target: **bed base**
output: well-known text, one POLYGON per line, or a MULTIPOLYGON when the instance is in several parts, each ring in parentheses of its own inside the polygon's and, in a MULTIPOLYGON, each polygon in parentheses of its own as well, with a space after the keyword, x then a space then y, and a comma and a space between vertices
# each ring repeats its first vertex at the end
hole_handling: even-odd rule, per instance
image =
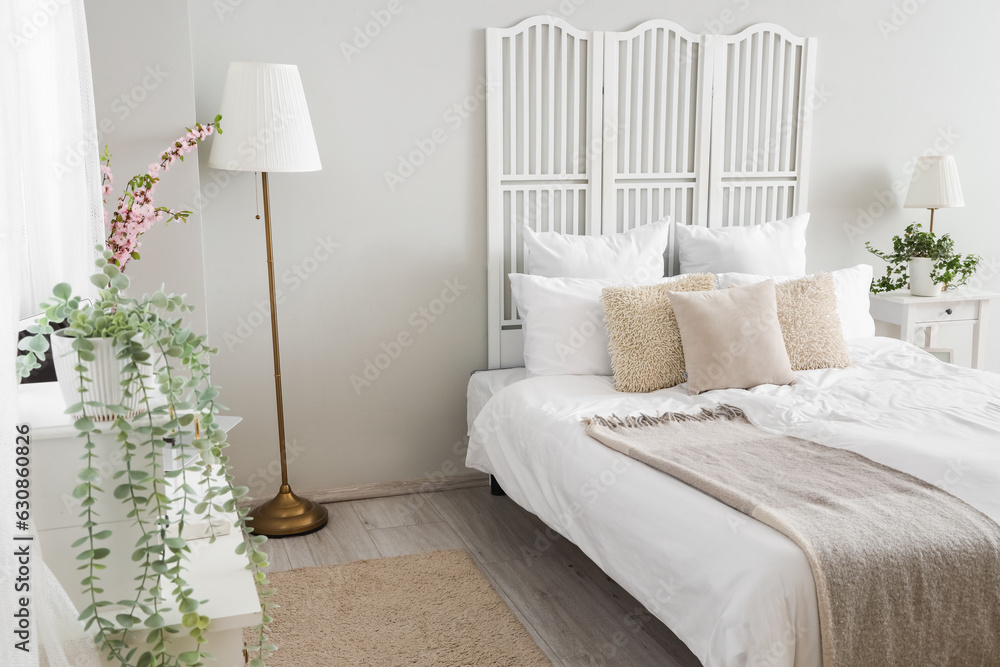
POLYGON ((491 474, 489 477, 490 485, 490 489, 491 495, 496 496, 505 496, 507 495, 501 486, 497 481, 495 477, 491 474))

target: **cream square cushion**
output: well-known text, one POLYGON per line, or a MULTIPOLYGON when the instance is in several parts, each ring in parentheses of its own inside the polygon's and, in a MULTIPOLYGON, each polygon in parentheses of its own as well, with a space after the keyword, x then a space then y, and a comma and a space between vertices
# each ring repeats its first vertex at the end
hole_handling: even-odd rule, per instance
POLYGON ((670 298, 682 340, 689 392, 694 395, 713 389, 748 388, 763 384, 789 385, 794 379, 778 318, 775 282, 768 280, 753 285, 709 292, 670 293, 670 298))
POLYGON ((601 296, 616 390, 623 392, 648 392, 670 387, 684 382, 685 365, 680 335, 670 302, 670 292, 715 290, 716 280, 712 274, 696 274, 682 277, 656 285, 636 286, 618 286, 604 288, 601 296))
MULTIPOLYGON (((870 291, 873 275, 873 266, 866 264, 860 264, 853 267, 831 271, 836 293, 838 315, 846 339, 873 337, 875 333, 875 324, 870 312, 870 291)), ((794 276, 760 275, 737 273, 717 273, 719 290, 735 285, 748 285, 770 278, 780 285, 785 282, 798 279, 794 276)))
POLYGON ((834 278, 830 273, 820 273, 776 284, 777 313, 786 348, 793 371, 833 368, 844 368, 850 365, 850 358, 837 308, 837 295, 834 278))

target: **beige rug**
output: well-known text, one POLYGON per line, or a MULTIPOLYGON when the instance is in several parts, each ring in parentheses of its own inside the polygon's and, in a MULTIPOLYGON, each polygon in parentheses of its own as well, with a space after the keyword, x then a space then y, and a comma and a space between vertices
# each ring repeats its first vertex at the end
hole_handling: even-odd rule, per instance
POLYGON ((269 667, 357 666, 390 667, 399 665, 448 667, 455 666, 512 667, 547 666, 551 664, 523 626, 496 593, 464 549, 355 562, 346 565, 298 569, 270 574, 278 593, 271 599, 281 607, 274 612, 271 639, 280 649, 268 661, 269 667))

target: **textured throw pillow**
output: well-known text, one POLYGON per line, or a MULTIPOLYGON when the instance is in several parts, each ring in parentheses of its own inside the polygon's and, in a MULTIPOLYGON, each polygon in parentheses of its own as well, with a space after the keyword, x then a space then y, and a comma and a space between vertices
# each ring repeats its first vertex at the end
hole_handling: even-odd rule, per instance
MULTIPOLYGON (((519 274, 509 274, 515 306, 522 320, 524 337, 523 350, 525 367, 529 376, 550 375, 612 375, 612 370, 601 300, 602 288, 628 283, 624 280, 602 279, 552 278, 519 274)), ((678 279, 661 279, 657 282, 673 281, 678 279)))
POLYGON ((670 231, 670 218, 666 217, 657 222, 641 226, 623 233, 599 236, 573 235, 554 232, 535 232, 526 225, 522 227, 525 246, 524 268, 527 274, 548 277, 554 277, 625 280, 632 283, 648 282, 664 277, 664 259, 670 231))
POLYGON ((715 290, 716 278, 711 274, 694 274, 656 285, 608 287, 604 289, 601 297, 609 342, 609 349, 616 390, 623 392, 648 392, 670 387, 684 382, 685 365, 680 335, 670 302, 670 292, 715 290))
POLYGON ((808 213, 779 221, 747 226, 712 229, 694 225, 675 224, 675 241, 678 251, 681 273, 725 272, 736 272, 765 275, 785 275, 800 276, 805 274, 806 260, 806 233, 809 217, 808 213))
POLYGON ((828 273, 821 273, 776 284, 777 314, 789 359, 793 371, 833 368, 844 368, 850 365, 850 358, 837 309, 837 297, 833 276, 828 273))
POLYGON ((749 388, 763 384, 790 384, 794 378, 778 320, 775 282, 768 280, 749 286, 706 292, 672 293, 670 297, 682 340, 689 392, 695 395, 712 389, 749 388))
MULTIPOLYGON (((831 272, 835 286, 838 314, 845 339, 868 338, 875 336, 875 324, 870 312, 870 291, 873 274, 873 266, 866 264, 860 264, 855 266, 831 272)), ((758 275, 739 273, 722 273, 717 275, 720 289, 724 289, 734 285, 747 285, 771 278, 779 284, 798 278, 794 276, 758 275)))

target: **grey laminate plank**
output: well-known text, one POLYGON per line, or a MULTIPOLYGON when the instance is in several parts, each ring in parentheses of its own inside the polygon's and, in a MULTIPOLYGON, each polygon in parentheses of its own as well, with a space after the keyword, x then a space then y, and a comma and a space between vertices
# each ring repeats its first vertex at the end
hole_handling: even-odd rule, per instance
POLYGON ((439 522, 370 530, 369 534, 383 557, 390 557, 422 553, 431 551, 455 549, 466 549, 465 544, 447 522, 439 522))
POLYGON ((477 566, 496 592, 507 606, 514 614, 518 620, 525 628, 555 667, 566 667, 553 650, 530 622, 521 610, 511 599, 504 590, 493 577, 481 564, 477 564, 477 566))
POLYGON ((354 502, 354 506, 364 526, 368 529, 380 529, 440 522, 444 520, 437 511, 426 494, 415 494, 362 500, 354 502))
POLYGON ((607 597, 608 601, 617 604, 630 627, 640 627, 663 647, 684 667, 701 667, 701 663, 685 644, 664 624, 649 612, 644 605, 610 577, 581 550, 575 544, 569 543, 562 552, 575 566, 578 573, 586 577, 600 588, 607 597))
POLYGON ((472 488, 432 494, 428 496, 438 511, 464 541, 475 558, 483 563, 487 563, 524 558, 531 558, 558 553, 566 540, 554 532, 537 523, 535 519, 507 497, 491 496, 488 488, 472 488))
POLYGON ((263 549, 268 555, 268 559, 269 565, 266 571, 271 572, 284 571, 292 568, 283 541, 279 539, 269 539, 265 544, 263 549))
POLYGON ((280 540, 285 550, 288 561, 288 569, 294 569, 306 567, 313 567, 317 565, 312 553, 308 545, 307 536, 295 536, 293 537, 284 537, 275 539, 274 542, 280 540))
POLYGON ((523 612, 525 618, 566 666, 585 665, 606 665, 618 667, 659 665, 677 667, 682 664, 639 625, 630 622, 617 604, 609 600, 602 589, 565 556, 554 555, 489 563, 484 567, 517 607, 523 612))
POLYGON ((322 530, 303 536, 317 566, 343 564, 359 560, 379 558, 381 554, 365 528, 354 507, 355 501, 326 504, 329 515, 328 523, 322 530))

